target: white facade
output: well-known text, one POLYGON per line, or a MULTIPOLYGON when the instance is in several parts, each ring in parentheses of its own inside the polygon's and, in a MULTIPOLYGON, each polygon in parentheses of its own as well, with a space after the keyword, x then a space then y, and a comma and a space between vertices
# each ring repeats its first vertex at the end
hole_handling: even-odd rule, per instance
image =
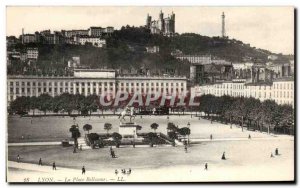
POLYGON ((105 46, 106 44, 106 40, 104 39, 99 38, 101 37, 97 37, 81 36, 75 36, 74 39, 75 43, 82 45, 85 45, 87 43, 91 43, 93 46, 98 47, 100 48, 105 46))
POLYGON ((242 81, 238 81, 224 82, 210 85, 196 86, 190 89, 198 96, 206 94, 210 94, 215 96, 219 96, 228 95, 234 97, 252 97, 260 100, 261 101, 268 100, 273 100, 279 104, 288 104, 294 106, 294 79, 282 79, 280 80, 276 80, 272 83, 268 84, 248 84, 242 81))
POLYGON ((103 27, 90 27, 88 31, 89 35, 89 36, 93 36, 100 37, 104 34, 109 34, 113 33, 114 29, 113 27, 101 28, 103 27))
POLYGON ((185 94, 187 85, 187 81, 186 77, 147 77, 143 76, 131 77, 125 77, 116 76, 114 71, 84 71, 79 69, 74 71, 74 76, 66 77, 42 76, 8 76, 7 81, 7 92, 8 102, 15 100, 17 97, 26 96, 38 96, 44 93, 46 93, 53 97, 64 93, 77 94, 82 94, 86 96, 93 94, 99 95, 108 91, 113 97, 117 91, 126 91, 132 93, 144 93, 148 91, 159 91, 168 93, 178 91, 178 94, 185 94))
POLYGON ((91 70, 83 69, 75 69, 74 72, 74 77, 83 78, 115 78, 116 74, 114 70, 106 70, 90 69, 91 70))
POLYGON ((157 92, 169 94, 177 92, 176 93, 179 95, 183 95, 186 93, 187 89, 187 82, 186 77, 155 77, 139 76, 135 76, 131 77, 127 76, 125 77, 117 77, 118 88, 120 92, 121 91, 131 93, 146 93, 150 92, 154 93, 157 92))
POLYGON ((159 46, 153 46, 151 47, 146 47, 147 54, 148 53, 158 53, 159 51, 159 46))
POLYGON ((37 60, 39 55, 39 53, 38 48, 28 48, 27 51, 27 58, 29 59, 33 59, 37 60))

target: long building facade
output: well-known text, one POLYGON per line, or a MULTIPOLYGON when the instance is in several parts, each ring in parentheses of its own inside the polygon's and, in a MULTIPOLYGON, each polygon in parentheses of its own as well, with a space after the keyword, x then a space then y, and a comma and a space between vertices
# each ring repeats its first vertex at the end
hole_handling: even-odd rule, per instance
POLYGON ((294 78, 280 78, 282 79, 277 79, 272 82, 258 83, 247 83, 245 79, 234 79, 230 81, 218 83, 208 85, 196 86, 191 89, 199 96, 206 94, 210 94, 216 96, 221 96, 226 95, 234 97, 251 97, 261 100, 259 101, 270 100, 274 100, 278 104, 286 104, 294 106, 294 78))
POLYGON ((74 69, 74 76, 67 77, 41 76, 9 75, 7 81, 7 90, 8 104, 18 97, 25 96, 34 96, 38 97, 42 94, 48 94, 53 97, 66 93, 75 94, 81 94, 86 96, 94 94, 99 95, 106 92, 111 93, 113 97, 117 91, 121 91, 131 93, 144 93, 161 91, 159 92, 170 93, 177 92, 178 96, 187 92, 187 77, 161 77, 139 76, 118 76, 115 70, 96 70, 74 69))

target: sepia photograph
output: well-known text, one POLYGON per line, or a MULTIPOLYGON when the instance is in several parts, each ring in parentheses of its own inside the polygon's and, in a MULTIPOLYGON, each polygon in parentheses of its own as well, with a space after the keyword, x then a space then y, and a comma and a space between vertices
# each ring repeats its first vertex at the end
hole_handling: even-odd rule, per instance
POLYGON ((205 7, 201 6, 12 6, 6 6, 6 77, 6 121, 6 182, 11 183, 168 183, 274 182, 295 183, 296 175, 295 111, 296 107, 295 62, 295 31, 296 9, 291 6, 244 6, 240 7, 220 6, 205 7))

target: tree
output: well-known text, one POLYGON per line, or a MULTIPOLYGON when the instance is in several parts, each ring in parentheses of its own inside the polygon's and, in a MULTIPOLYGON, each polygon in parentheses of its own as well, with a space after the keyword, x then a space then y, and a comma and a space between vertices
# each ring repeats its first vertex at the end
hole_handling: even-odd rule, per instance
POLYGON ((44 115, 46 115, 46 112, 50 110, 51 110, 52 102, 53 102, 52 99, 53 99, 50 95, 46 94, 41 94, 38 98, 38 103, 39 101, 38 107, 39 105, 38 109, 44 112, 44 115))
POLYGON ((30 96, 30 109, 33 110, 33 117, 35 114, 35 109, 39 108, 38 107, 39 101, 38 103, 38 98, 36 96, 32 96, 31 98, 30 96))
POLYGON ((274 119, 276 119, 276 114, 278 107, 278 106, 275 101, 269 100, 265 100, 262 104, 263 118, 263 122, 266 123, 268 129, 268 133, 270 133, 270 127, 273 123, 274 125, 274 119))
POLYGON ((177 132, 178 128, 176 127, 174 123, 170 122, 167 124, 167 128, 168 132, 177 132))
POLYGON ((112 137, 116 144, 116 146, 118 149, 121 142, 122 138, 122 135, 118 134, 120 133, 115 132, 113 134, 112 132, 112 137))
POLYGON ((180 128, 178 131, 179 134, 185 137, 188 136, 188 143, 189 141, 189 137, 190 133, 191 133, 189 128, 187 127, 182 127, 184 128, 180 128))
POLYGON ((150 131, 147 135, 148 140, 149 138, 150 146, 153 147, 153 145, 157 143, 158 137, 156 133, 151 132, 150 131))
POLYGON ((71 136, 74 140, 74 147, 75 145, 74 149, 74 152, 76 152, 76 148, 78 148, 78 138, 81 136, 78 125, 72 125, 70 129, 69 128, 69 132, 71 132, 71 136))
POLYGON ((153 131, 156 132, 156 129, 160 126, 156 123, 152 123, 151 125, 151 129, 155 130, 153 131))
POLYGON ((113 129, 112 128, 112 124, 108 123, 106 123, 104 124, 104 128, 107 132, 108 135, 109 130, 113 129))
POLYGON ((86 124, 83 126, 83 130, 88 132, 89 135, 89 131, 92 130, 92 125, 88 124, 86 124))

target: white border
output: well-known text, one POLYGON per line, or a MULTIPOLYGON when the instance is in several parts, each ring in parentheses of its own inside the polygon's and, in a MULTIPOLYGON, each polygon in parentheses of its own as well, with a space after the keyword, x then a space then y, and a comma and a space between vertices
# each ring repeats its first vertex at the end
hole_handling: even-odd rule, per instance
MULTIPOLYGON (((1 127, 0 134, 1 141, 0 154, 1 152, 0 161, 1 166, 0 175, 0 183, 1 187, 7 187, 10 185, 6 183, 6 171, 5 167, 6 157, 5 155, 6 151, 5 147, 6 139, 6 121, 7 117, 6 112, 6 54, 6 6, 35 6, 39 5, 44 6, 50 5, 59 6, 86 6, 91 5, 106 6, 110 5, 115 6, 285 6, 289 5, 298 8, 300 7, 300 1, 294 0, 273 0, 272 2, 268 1, 256 0, 246 0, 242 1, 236 0, 230 0, 226 1, 218 0, 183 0, 151 0, 153 1, 140 0, 136 1, 132 0, 123 0, 119 1, 115 0, 104 0, 100 1, 96 0, 54 0, 50 1, 34 0, 2 0, 0 3, 0 55, 1 59, 0 78, 0 94, 1 98, 0 103, 0 122, 1 127)), ((298 76, 297 79, 298 82, 297 87, 299 89, 300 84, 299 83, 298 76)), ((99 185, 105 187, 112 187, 108 185, 99 185)), ((297 127, 297 135, 299 132, 299 127, 297 127)), ((262 185, 254 185, 257 187, 264 186, 262 185)), ((297 25, 299 25, 299 19, 297 19, 297 25)), ((299 48, 297 48, 297 54, 299 54, 299 48)), ((296 117, 299 117, 299 109, 296 117)), ((299 36, 299 29, 297 32, 297 36, 299 36)), ((119 186, 120 185, 113 185, 113 187, 119 186)), ((85 185, 81 185, 80 187, 87 186, 85 185)), ((175 185, 167 185, 170 187, 175 185)), ((214 188, 218 185, 213 185, 214 188)), ((299 182, 299 175, 297 178, 299 182)), ((37 187, 43 186, 42 184, 37 187)), ((298 63, 296 61, 296 66, 298 63)), ((299 150, 299 147, 296 149, 299 150)))

